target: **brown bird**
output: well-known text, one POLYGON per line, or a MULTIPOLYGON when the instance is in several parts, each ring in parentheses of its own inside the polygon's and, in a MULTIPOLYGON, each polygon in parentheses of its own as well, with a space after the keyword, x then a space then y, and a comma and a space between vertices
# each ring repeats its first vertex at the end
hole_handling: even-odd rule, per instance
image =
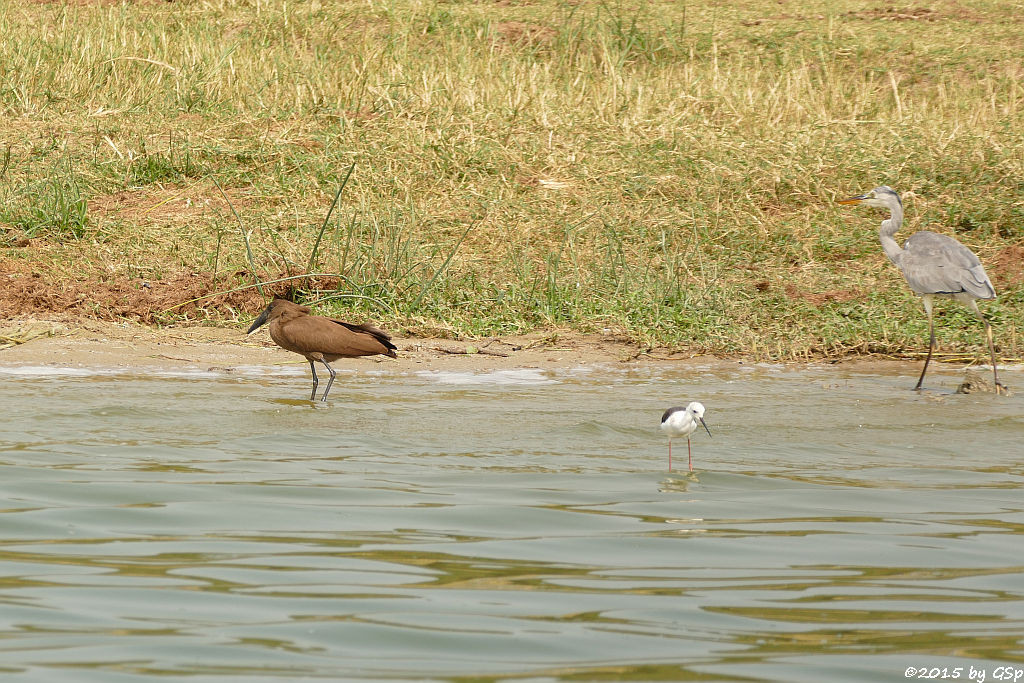
POLYGON ((396 359, 396 347, 385 332, 368 324, 358 325, 323 317, 310 315, 310 309, 282 298, 275 298, 250 326, 247 333, 250 334, 269 321, 269 330, 272 340, 281 347, 304 356, 310 364, 313 382, 311 401, 315 400, 318 381, 314 361, 322 362, 331 375, 322 397, 324 402, 337 375, 328 363, 341 358, 365 356, 380 354, 396 359))

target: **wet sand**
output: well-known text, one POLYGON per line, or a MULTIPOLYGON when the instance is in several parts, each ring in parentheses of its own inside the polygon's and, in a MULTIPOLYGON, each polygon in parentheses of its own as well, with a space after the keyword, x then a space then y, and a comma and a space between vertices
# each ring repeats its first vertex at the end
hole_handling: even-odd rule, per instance
MULTIPOLYGON (((304 364, 304 360, 273 345, 265 328, 247 337, 243 328, 198 326, 150 327, 132 323, 113 323, 90 320, 47 320, 27 319, 9 322, 0 329, 0 337, 33 338, 0 351, 0 365, 36 364, 79 367, 228 368, 234 366, 264 366, 304 364)), ((697 355, 662 349, 643 349, 613 336, 589 335, 557 330, 530 334, 466 340, 394 337, 400 358, 371 357, 339 361, 352 367, 386 365, 398 370, 424 367, 471 371, 528 367, 564 367, 606 364, 689 364, 726 369, 758 362, 753 358, 697 355)), ((918 370, 920 361, 862 357, 788 364, 793 366, 826 365, 885 373, 912 373, 918 370)))

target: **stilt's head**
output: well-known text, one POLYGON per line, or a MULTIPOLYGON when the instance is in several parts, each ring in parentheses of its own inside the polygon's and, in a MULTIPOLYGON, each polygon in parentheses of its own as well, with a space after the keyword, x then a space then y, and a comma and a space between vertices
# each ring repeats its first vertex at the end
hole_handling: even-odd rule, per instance
POLYGON ((705 408, 700 402, 692 402, 686 406, 686 411, 689 413, 703 426, 710 437, 711 435, 703 417, 705 412, 705 408))
POLYGON ((863 204, 877 208, 892 209, 894 203, 902 208, 902 203, 900 197, 892 188, 883 185, 875 188, 868 192, 857 196, 841 200, 837 200, 837 203, 845 205, 854 205, 863 204))

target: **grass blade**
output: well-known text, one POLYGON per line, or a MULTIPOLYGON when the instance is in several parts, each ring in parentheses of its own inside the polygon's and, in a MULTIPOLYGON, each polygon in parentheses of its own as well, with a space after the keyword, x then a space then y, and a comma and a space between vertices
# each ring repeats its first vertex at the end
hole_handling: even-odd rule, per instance
POLYGON ((245 245, 248 262, 253 276, 256 280, 255 287, 262 296, 266 296, 258 277, 256 273, 256 268, 253 253, 250 242, 242 221, 236 210, 220 184, 214 176, 210 176, 239 224, 240 232, 245 245))
POLYGON ((351 175, 357 162, 353 161, 335 195, 331 205, 323 221, 314 243, 306 268, 307 273, 312 270, 321 241, 327 227, 332 214, 351 175))

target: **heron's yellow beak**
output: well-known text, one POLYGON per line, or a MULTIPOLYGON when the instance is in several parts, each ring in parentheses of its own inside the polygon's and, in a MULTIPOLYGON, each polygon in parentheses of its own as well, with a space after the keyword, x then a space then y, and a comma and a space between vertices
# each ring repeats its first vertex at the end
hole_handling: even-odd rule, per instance
POLYGON ((840 200, 836 200, 837 203, 845 205, 859 204, 867 198, 867 195, 859 195, 857 196, 840 200))

